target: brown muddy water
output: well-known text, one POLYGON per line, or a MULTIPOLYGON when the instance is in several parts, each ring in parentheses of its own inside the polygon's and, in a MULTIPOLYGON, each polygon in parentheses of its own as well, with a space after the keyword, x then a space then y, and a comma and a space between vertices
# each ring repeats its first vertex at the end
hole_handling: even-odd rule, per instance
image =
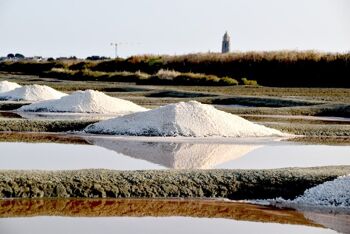
POLYGON ((330 214, 310 211, 306 212, 287 209, 280 209, 271 207, 219 200, 200 200, 138 199, 54 199, 39 200, 20 199, 16 200, 0 200, 0 226, 2 233, 102 233, 117 233, 201 233, 283 233, 334 233, 341 232, 346 233, 350 231, 348 226, 349 216, 342 214, 330 214))

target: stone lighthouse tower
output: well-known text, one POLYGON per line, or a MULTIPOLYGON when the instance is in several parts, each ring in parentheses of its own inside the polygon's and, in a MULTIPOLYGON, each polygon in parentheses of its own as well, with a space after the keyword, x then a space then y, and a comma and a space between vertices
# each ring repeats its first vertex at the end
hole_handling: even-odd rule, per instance
POLYGON ((228 31, 226 31, 223 37, 222 46, 222 53, 226 53, 230 52, 230 37, 227 32, 228 31))

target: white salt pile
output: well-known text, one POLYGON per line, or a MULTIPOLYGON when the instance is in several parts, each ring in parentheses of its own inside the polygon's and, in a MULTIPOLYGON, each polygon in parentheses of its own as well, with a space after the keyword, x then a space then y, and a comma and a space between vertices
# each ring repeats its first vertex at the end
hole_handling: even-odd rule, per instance
POLYGON ((286 207, 299 209, 300 208, 314 207, 321 208, 337 208, 344 209, 342 208, 350 209, 350 173, 349 175, 340 177, 332 181, 329 181, 306 190, 303 195, 299 196, 293 200, 286 200, 281 198, 272 199, 249 201, 256 204, 271 205, 275 205, 279 207, 286 207))
POLYGON ((58 91, 50 87, 43 85, 28 85, 26 86, 20 87, 10 91, 3 93, 0 94, 0 99, 4 100, 19 101, 41 101, 43 100, 58 99, 68 94, 66 94, 58 91))
POLYGON ((77 91, 69 95, 56 100, 44 101, 21 107, 17 110, 22 111, 45 112, 61 112, 84 113, 90 113, 107 114, 111 113, 124 114, 128 114, 141 111, 146 111, 147 109, 128 101, 122 99, 110 97, 105 94, 101 92, 90 90, 84 91, 77 91))
POLYGON ((12 82, 11 82, 4 80, 6 81, 1 81, 0 84, 0 93, 7 92, 15 89, 20 87, 22 86, 16 83, 12 82))
POLYGON ((290 202, 297 205, 308 206, 314 206, 333 207, 350 208, 350 175, 340 177, 332 181, 329 181, 309 189, 305 191, 303 195, 297 198, 290 202))
POLYGON ((167 105, 153 110, 137 113, 115 118, 90 125, 85 130, 86 132, 93 133, 123 135, 166 136, 180 136, 203 137, 212 136, 235 137, 275 136, 282 136, 286 135, 277 130, 253 123, 238 116, 215 109, 213 106, 193 101, 167 105))

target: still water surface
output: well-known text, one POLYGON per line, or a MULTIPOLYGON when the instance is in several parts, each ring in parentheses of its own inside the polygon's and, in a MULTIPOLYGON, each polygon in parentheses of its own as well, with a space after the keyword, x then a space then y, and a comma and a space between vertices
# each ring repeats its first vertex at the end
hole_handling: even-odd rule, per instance
POLYGON ((0 143, 1 159, 0 169, 18 169, 63 170, 93 168, 100 168, 120 170, 136 170, 165 169, 169 168, 178 169, 210 169, 214 168, 229 169, 262 169, 292 167, 305 167, 339 165, 350 165, 350 146, 307 145, 284 142, 263 141, 215 142, 202 141, 198 142, 145 141, 129 139, 89 137, 85 139, 88 144, 84 145, 45 143, 0 143))
POLYGON ((0 200, 0 230, 5 233, 102 233, 128 233, 248 233, 337 233, 331 230, 343 232, 350 231, 347 224, 349 215, 336 215, 314 212, 305 212, 287 209, 281 209, 243 203, 219 200, 183 199, 77 199, 16 199, 14 200, 0 200))
POLYGON ((16 218, 0 219, 0 229, 1 233, 12 234, 25 233, 48 234, 59 234, 63 233, 68 234, 73 234, 82 233, 86 234, 95 233, 113 234, 117 233, 134 234, 142 233, 143 234, 170 234, 189 233, 193 234, 234 233, 258 233, 277 234, 288 233, 292 234, 296 233, 301 234, 322 233, 336 233, 338 232, 328 229, 295 225, 252 222, 230 220, 224 219, 172 217, 161 218, 153 217, 145 217, 141 218, 133 217, 83 218, 51 217, 35 217, 31 218, 16 218))
MULTIPOLYGON (((240 208, 227 204, 220 206, 220 202, 216 201, 209 204, 194 202, 176 201, 179 203, 158 204, 162 201, 149 201, 141 205, 134 201, 108 201, 98 202, 98 206, 87 205, 85 199, 80 206, 89 209, 80 212, 74 209, 69 212, 70 202, 45 200, 41 203, 35 204, 35 200, 31 200, 29 205, 18 200, 19 208, 5 200, 0 201, 0 233, 12 234, 17 233, 75 233, 134 233, 192 233, 270 233, 325 233, 350 232, 347 224, 350 218, 346 216, 327 214, 304 213, 290 210, 272 211, 265 208, 255 208, 247 211, 249 205, 244 205, 240 208), (185 212, 198 212, 192 216, 185 212), (115 208, 111 207, 113 203, 118 203, 115 208), (68 214, 61 210, 68 208, 68 214), (109 214, 113 209, 115 213, 109 214)), ((287 142, 277 142, 270 139, 254 141, 249 140, 227 141, 215 140, 211 141, 205 140, 154 140, 138 138, 122 138, 89 136, 82 139, 79 144, 34 143, 6 142, 0 143, 0 169, 49 170, 100 168, 122 170, 161 169, 202 169, 219 168, 234 169, 238 168, 247 169, 324 166, 333 165, 350 165, 350 146, 306 145, 287 142)))

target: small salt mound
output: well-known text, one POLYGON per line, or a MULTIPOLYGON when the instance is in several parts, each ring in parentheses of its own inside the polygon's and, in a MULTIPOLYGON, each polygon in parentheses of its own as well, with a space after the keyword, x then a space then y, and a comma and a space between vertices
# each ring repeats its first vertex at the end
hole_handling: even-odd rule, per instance
POLYGON ((20 87, 22 86, 18 84, 13 82, 5 81, 1 81, 0 84, 0 93, 2 93, 10 91, 20 87))
POLYGON ((350 208, 350 175, 340 177, 332 181, 329 181, 309 189, 305 191, 303 195, 291 201, 293 204, 305 206, 314 206, 333 207, 346 208, 350 208))
POLYGON ((62 112, 85 113, 93 113, 106 114, 113 113, 124 114, 128 114, 141 111, 146 111, 147 109, 128 101, 122 99, 110 97, 105 94, 101 92, 90 90, 84 91, 77 91, 69 95, 56 100, 44 101, 21 107, 17 110, 22 111, 47 112, 62 112))
POLYGON ((50 87, 43 85, 28 85, 26 86, 20 87, 10 91, 3 93, 0 94, 0 99, 4 100, 19 101, 41 101, 43 100, 58 99, 68 94, 66 94, 58 91, 50 87))
POLYGON ((193 101, 167 105, 156 109, 115 118, 90 125, 85 130, 86 132, 93 133, 124 135, 181 136, 201 137, 212 136, 235 137, 271 136, 285 136, 280 131, 250 122, 238 116, 215 109, 213 106, 193 101))

